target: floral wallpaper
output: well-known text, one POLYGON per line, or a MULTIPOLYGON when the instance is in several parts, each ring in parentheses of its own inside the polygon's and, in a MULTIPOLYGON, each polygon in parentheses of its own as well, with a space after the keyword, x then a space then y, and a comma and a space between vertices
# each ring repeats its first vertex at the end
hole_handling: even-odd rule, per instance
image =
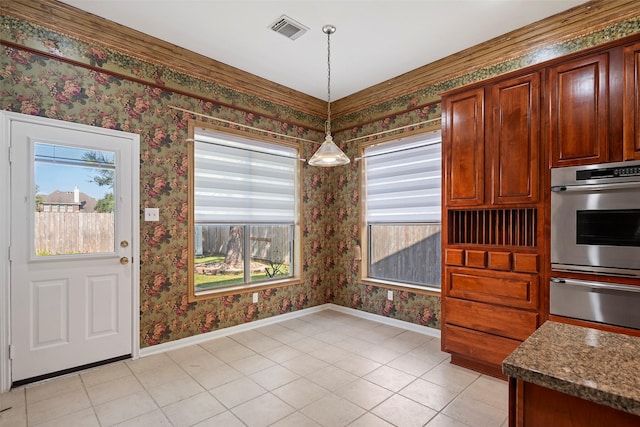
MULTIPOLYGON (((114 56, 96 47, 77 42, 73 47, 72 52, 84 51, 88 61, 86 65, 70 61, 67 54, 63 60, 31 50, 3 45, 0 57, 0 109, 137 133, 141 136, 140 180, 141 214, 145 207, 162 207, 159 222, 141 222, 141 250, 140 269, 141 303, 140 308, 141 346, 146 347, 214 330, 322 304, 328 300, 323 283, 324 266, 312 262, 314 257, 305 257, 304 274, 308 281, 299 285, 261 291, 259 303, 253 304, 251 293, 234 295, 192 303, 187 300, 188 275, 187 218, 188 212, 187 127, 192 115, 169 108, 173 106, 264 129, 319 141, 323 136, 312 128, 317 119, 301 114, 292 115, 296 124, 273 117, 286 114, 276 111, 277 106, 263 104, 262 112, 275 113, 271 116, 211 101, 217 97, 217 93, 203 92, 201 97, 187 96, 185 90, 175 91, 159 84, 149 84, 100 70, 114 56)), ((305 170, 303 174, 305 184, 304 195, 305 253, 322 246, 324 229, 318 219, 325 214, 323 187, 318 179, 317 170, 305 170)), ((53 33, 34 32, 32 25, 15 20, 4 21, 2 40, 38 42, 48 50, 51 45, 48 39, 31 41, 30 34, 44 34, 49 38, 53 33)), ((238 93, 236 103, 254 105, 254 99, 246 100, 238 93)), ((313 144, 303 147, 305 157, 310 157, 313 144)))
MULTIPOLYGON (((360 242, 359 229, 360 190, 358 162, 335 168, 314 168, 305 165, 303 171, 303 260, 304 284, 261 291, 259 303, 252 303, 251 294, 240 294, 192 303, 187 301, 187 173, 187 122, 192 115, 169 108, 174 106, 267 130, 320 141, 324 118, 311 116, 285 105, 279 105, 176 71, 145 62, 102 47, 99 42, 87 43, 9 16, 0 16, 0 109, 138 133, 141 137, 140 179, 141 213, 145 207, 162 206, 160 222, 141 222, 141 304, 140 308, 141 346, 146 347, 329 302, 440 329, 440 297, 413 292, 399 292, 393 302, 386 299, 387 288, 361 284, 358 279, 359 264, 354 259, 354 248, 360 242)), ((442 91, 530 65, 537 58, 523 57, 472 72, 334 120, 334 139, 353 160, 358 155, 358 142, 350 139, 429 120, 417 127, 424 130, 439 129, 440 104, 438 94, 442 91)), ((640 31, 640 20, 622 22, 611 28, 550 48, 550 55, 561 55, 640 31)), ((308 159, 315 149, 314 144, 305 144, 302 155, 308 159)), ((397 134, 414 131, 414 127, 406 127, 397 134)))

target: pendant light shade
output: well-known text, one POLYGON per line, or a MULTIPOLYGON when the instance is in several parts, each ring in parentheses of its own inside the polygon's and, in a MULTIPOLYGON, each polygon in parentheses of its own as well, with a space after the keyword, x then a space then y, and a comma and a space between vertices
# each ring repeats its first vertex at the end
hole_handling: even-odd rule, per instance
POLYGON ((327 133, 325 140, 320 147, 308 162, 311 166, 329 167, 347 164, 351 161, 338 146, 334 143, 331 135, 327 133))
POLYGON ((330 88, 330 78, 331 74, 330 59, 330 35, 336 31, 335 27, 331 25, 326 25, 321 29, 327 36, 327 68, 328 72, 327 87, 327 120, 325 126, 325 140, 319 148, 308 162, 311 166, 330 167, 342 165, 350 163, 350 159, 344 153, 333 141, 331 133, 331 112, 330 107, 331 103, 330 88))

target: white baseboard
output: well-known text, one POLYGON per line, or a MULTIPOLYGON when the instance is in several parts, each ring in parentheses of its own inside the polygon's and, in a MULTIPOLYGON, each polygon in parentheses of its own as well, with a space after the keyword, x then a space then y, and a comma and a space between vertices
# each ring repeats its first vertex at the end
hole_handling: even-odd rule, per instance
POLYGON ((434 337, 440 338, 440 330, 433 328, 418 325, 413 323, 386 317, 338 305, 330 303, 325 304, 263 319, 185 338, 140 349, 139 356, 143 357, 178 349, 197 344, 213 339, 227 336, 233 334, 250 330, 287 320, 326 310, 332 310, 362 318, 424 334, 434 337))

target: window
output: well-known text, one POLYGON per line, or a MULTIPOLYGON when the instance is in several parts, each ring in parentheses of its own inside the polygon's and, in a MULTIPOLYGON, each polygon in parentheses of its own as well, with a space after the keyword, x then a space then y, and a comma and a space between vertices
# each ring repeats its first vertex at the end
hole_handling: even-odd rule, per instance
POLYGON ((365 224, 364 237, 367 249, 363 271, 363 280, 387 282, 414 287, 440 288, 441 270, 441 138, 439 132, 417 137, 365 146, 363 151, 364 165, 365 224))
POLYGON ((192 265, 191 296, 196 297, 222 291, 287 284, 298 281, 300 277, 299 222, 299 163, 297 146, 255 140, 233 134, 220 133, 199 128, 194 131, 193 154, 193 184, 192 265))

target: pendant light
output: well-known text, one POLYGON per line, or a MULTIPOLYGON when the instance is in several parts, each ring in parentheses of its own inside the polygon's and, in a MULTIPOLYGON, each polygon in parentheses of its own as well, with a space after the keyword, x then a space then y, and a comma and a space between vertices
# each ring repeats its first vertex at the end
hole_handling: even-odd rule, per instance
POLYGON ((336 31, 336 27, 332 25, 326 25, 321 29, 327 36, 327 69, 328 73, 327 86, 327 120, 325 124, 325 140, 319 148, 308 162, 311 166, 330 167, 342 165, 350 163, 350 160, 338 146, 333 141, 331 133, 331 111, 330 107, 331 103, 330 88, 331 71, 330 58, 330 36, 336 31))

